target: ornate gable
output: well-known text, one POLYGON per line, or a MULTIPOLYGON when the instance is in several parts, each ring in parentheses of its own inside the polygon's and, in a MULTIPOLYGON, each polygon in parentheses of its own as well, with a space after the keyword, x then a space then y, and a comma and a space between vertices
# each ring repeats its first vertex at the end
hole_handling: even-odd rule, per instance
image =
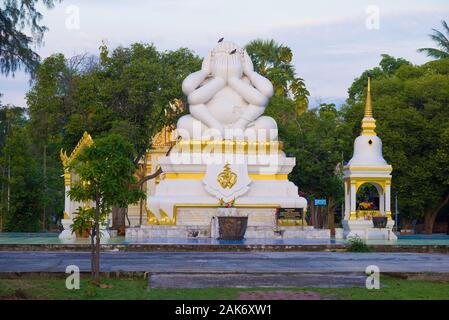
POLYGON ((92 145, 93 144, 93 140, 91 136, 86 132, 85 131, 82 137, 77 144, 71 153, 68 157, 67 154, 61 147, 60 156, 61 160, 64 167, 65 168, 78 156, 82 149, 83 149, 92 145))

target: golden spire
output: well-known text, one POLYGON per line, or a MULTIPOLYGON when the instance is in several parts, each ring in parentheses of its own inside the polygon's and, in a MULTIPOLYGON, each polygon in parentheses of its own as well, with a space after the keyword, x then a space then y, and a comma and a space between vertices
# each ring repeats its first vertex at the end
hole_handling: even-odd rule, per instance
POLYGON ((371 80, 369 76, 368 78, 368 82, 367 91, 366 102, 365 106, 364 117, 362 121, 362 135, 367 136, 376 136, 375 129, 376 127, 375 120, 373 117, 372 103, 371 96, 371 80))
POLYGON ((371 84, 370 77, 368 77, 367 95, 366 100, 365 109, 364 118, 373 118, 372 108, 371 91, 371 84))

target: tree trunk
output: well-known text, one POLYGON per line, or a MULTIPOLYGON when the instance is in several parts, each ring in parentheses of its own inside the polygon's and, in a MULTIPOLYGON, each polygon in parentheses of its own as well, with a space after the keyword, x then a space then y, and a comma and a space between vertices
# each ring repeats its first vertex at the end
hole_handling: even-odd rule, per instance
POLYGON ((2 181, 1 186, 2 184, 1 191, 1 199, 0 210, 1 208, 0 217, 0 232, 4 231, 3 230, 4 218, 4 213, 5 203, 4 199, 5 189, 5 172, 3 167, 2 170, 2 181))
POLYGON ((43 150, 43 166, 44 186, 44 195, 43 200, 44 198, 43 208, 42 227, 42 231, 46 232, 46 211, 47 183, 47 147, 48 146, 44 145, 43 150))
POLYGON ((122 208, 114 207, 112 210, 112 220, 113 224, 112 225, 112 229, 121 230, 123 230, 124 232, 126 221, 126 209, 128 208, 122 208))
POLYGON ((7 209, 6 211, 8 217, 10 213, 10 207, 11 189, 11 158, 9 154, 8 156, 8 160, 7 179, 7 209))
POLYGON ((100 284, 100 228, 99 224, 100 216, 100 197, 98 194, 96 198, 95 221, 95 227, 94 225, 95 233, 95 243, 93 259, 93 267, 94 272, 93 277, 93 282, 98 285, 100 284))
MULTIPOLYGON (((143 199, 140 199, 139 204, 140 205, 139 210, 140 208, 139 215, 139 225, 141 226, 143 222, 143 199)), ((141 185, 140 187, 141 191, 143 191, 143 187, 141 185)))
POLYGON ((322 228, 322 206, 318 206, 317 210, 316 223, 316 227, 318 228, 322 228))
POLYGON ((335 220, 334 222, 335 214, 335 203, 333 199, 334 198, 329 198, 328 201, 328 212, 327 210, 328 217, 327 222, 328 220, 328 228, 330 229, 331 235, 333 238, 335 235, 335 220))
POLYGON ((424 230, 425 234, 432 234, 433 232, 434 224, 437 216, 437 212, 433 211, 435 212, 428 212, 425 214, 424 221, 424 230))
POLYGON ((310 201, 310 225, 314 227, 315 227, 316 220, 315 217, 316 213, 315 212, 315 208, 314 201, 312 198, 310 201))
POLYGON ((448 194, 441 203, 440 203, 433 209, 426 211, 424 219, 424 232, 427 234, 432 234, 435 222, 439 212, 449 201, 449 194, 448 194))

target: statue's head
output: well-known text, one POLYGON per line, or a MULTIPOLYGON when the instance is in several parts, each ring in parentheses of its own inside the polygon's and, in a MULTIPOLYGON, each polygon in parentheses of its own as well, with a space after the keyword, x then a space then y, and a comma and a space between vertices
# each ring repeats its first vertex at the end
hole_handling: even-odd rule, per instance
POLYGON ((234 55, 240 57, 239 61, 243 62, 244 58, 244 50, 235 44, 235 43, 227 41, 223 41, 218 44, 211 52, 211 57, 212 61, 218 60, 225 59, 227 60, 230 56, 231 52, 235 51, 234 55))

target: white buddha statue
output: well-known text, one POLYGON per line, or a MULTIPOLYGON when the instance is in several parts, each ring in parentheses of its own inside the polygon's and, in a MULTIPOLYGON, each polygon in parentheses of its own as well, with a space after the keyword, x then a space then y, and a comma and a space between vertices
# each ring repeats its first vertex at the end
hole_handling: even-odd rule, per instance
POLYGON ((221 42, 213 49, 203 61, 201 70, 191 74, 183 81, 182 88, 188 99, 190 114, 179 118, 177 125, 178 134, 184 140, 215 139, 259 141, 268 141, 277 140, 277 123, 270 117, 262 116, 270 98, 273 94, 273 87, 270 81, 254 71, 253 64, 247 52, 231 42, 221 42))

